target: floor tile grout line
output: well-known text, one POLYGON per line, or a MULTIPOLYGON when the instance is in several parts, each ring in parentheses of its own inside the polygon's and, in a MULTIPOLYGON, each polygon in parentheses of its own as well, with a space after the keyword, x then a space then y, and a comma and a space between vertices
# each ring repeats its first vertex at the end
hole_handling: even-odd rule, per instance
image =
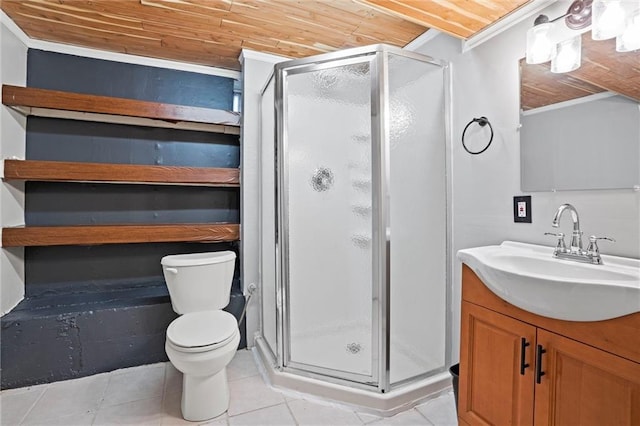
POLYGON ((162 397, 161 406, 163 414, 164 414, 165 410, 165 398, 167 394, 167 388, 166 390, 168 371, 168 367, 165 363, 164 370, 163 380, 162 389, 162 397))
POLYGON ((97 407, 92 420, 91 425, 93 426, 100 411, 103 407, 104 402, 106 394, 107 391, 111 382, 112 378, 116 376, 113 372, 108 372, 108 379, 106 384, 102 392, 101 399, 100 397, 100 402, 97 407))
POLYGON ((376 415, 377 414, 366 413, 354 411, 357 416, 364 425, 374 424, 376 422, 380 421, 384 419, 384 417, 376 415), (363 419, 360 415, 361 414, 365 414, 377 417, 372 420, 368 421, 368 422, 363 419))
POLYGON ((147 401, 160 398, 162 404, 162 396, 160 395, 156 395, 154 396, 149 396, 139 399, 132 400, 128 401, 125 401, 100 407, 97 411, 99 411, 103 409, 117 407, 127 404, 138 403, 143 401, 147 401))
POLYGON ((249 375, 247 376, 239 377, 232 379, 228 379, 229 384, 230 383, 245 379, 252 377, 258 376, 260 375, 259 371, 258 373, 249 375))
POLYGON ((99 408, 98 410, 111 407, 118 406, 124 404, 131 403, 153 399, 157 398, 161 398, 161 404, 164 400, 164 380, 165 374, 163 371, 163 377, 162 390, 158 394, 152 395, 147 395, 144 397, 138 399, 134 399, 112 403, 105 405, 106 394, 112 379, 121 375, 122 374, 111 375, 109 372, 109 379, 102 396, 99 408))
POLYGON ((282 400, 284 401, 278 403, 265 406, 247 411, 240 413, 232 415, 228 414, 228 410, 227 413, 228 418, 235 417, 237 417, 248 413, 252 413, 263 409, 270 408, 283 404, 283 403, 286 404, 286 400, 282 400))
POLYGON ((429 424, 430 425, 435 425, 435 423, 429 418, 419 410, 415 407, 412 409, 417 412, 420 416, 427 420, 427 421, 429 424))
POLYGON ((46 385, 41 393, 38 397, 29 408, 26 412, 21 418, 18 423, 19 425, 23 424, 23 423, 27 417, 29 415, 36 405, 43 397, 45 393, 49 388, 50 384, 51 383, 47 384, 46 385))
POLYGON ((295 425, 298 426, 299 424, 298 419, 297 419, 289 405, 289 401, 286 400, 286 397, 284 403, 288 410, 294 420, 295 425))
POLYGON ((94 424, 99 410, 98 408, 93 414, 93 416, 91 420, 91 426, 94 424))
MULTIPOLYGON (((106 394, 112 379, 116 375, 110 374, 113 372, 109 372, 108 375, 108 379, 101 396, 100 401, 97 408, 96 413, 100 411, 103 407, 104 402, 106 394)), ((95 422, 95 417, 94 420, 95 422)))
MULTIPOLYGON (((376 422, 384 419, 384 417, 380 417, 380 418, 371 422, 367 423, 363 421, 355 410, 338 405, 329 404, 325 404, 311 400, 301 398, 289 401, 285 400, 286 405, 298 426, 299 424, 298 420, 289 405, 290 402, 304 401, 313 405, 343 412, 347 412, 353 414, 357 418, 359 422, 359 426, 362 426, 376 422)), ((318 426, 317 424, 313 426, 318 426)))

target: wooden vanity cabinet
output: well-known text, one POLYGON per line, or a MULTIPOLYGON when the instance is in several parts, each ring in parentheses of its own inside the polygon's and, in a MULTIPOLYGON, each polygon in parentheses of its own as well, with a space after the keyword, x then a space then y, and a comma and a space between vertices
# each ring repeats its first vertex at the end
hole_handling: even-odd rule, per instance
POLYGON ((535 386, 535 408, 534 417, 536 425, 640 425, 640 364, 607 352, 542 329, 537 329, 537 344, 547 351, 542 357, 541 369, 546 373, 535 386))
POLYGON ((459 391, 459 408, 465 407, 464 411, 459 409, 460 416, 470 425, 532 425, 534 401, 533 396, 533 373, 531 353, 530 349, 535 343, 536 330, 533 326, 468 302, 462 302, 462 334, 459 391), (520 375, 521 351, 522 346, 526 357, 524 374, 520 375))
POLYGON ((640 313, 611 320, 594 322, 575 322, 550 319, 524 311, 506 302, 491 292, 467 266, 463 265, 463 296, 461 322, 460 376, 458 413, 461 424, 476 425, 640 425, 640 313))

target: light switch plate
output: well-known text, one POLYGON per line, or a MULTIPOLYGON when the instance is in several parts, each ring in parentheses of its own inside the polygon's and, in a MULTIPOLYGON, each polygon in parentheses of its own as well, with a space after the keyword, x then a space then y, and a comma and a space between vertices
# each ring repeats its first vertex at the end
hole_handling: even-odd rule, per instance
POLYGON ((532 218, 531 211, 532 213, 531 202, 531 196, 513 196, 513 206, 514 222, 519 223, 532 223, 532 218))

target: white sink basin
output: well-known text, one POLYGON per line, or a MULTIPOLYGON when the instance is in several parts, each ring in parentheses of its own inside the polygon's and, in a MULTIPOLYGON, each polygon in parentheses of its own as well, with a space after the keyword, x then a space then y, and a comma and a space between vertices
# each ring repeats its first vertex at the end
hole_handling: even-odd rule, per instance
POLYGON ((612 256, 602 255, 604 265, 596 265, 552 258, 553 248, 529 244, 505 241, 499 246, 489 246, 460 250, 457 254, 458 259, 468 265, 481 279, 488 288, 501 298, 520 308, 539 315, 559 319, 577 321, 596 321, 614 318, 640 311, 640 260, 612 256))

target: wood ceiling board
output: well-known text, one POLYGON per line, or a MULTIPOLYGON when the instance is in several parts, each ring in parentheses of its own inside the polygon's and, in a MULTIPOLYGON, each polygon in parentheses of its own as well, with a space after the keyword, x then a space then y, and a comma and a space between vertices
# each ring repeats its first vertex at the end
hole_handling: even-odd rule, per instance
POLYGON ((422 34, 426 29, 423 25, 419 25, 384 13, 376 12, 374 14, 374 9, 352 1, 317 1, 313 9, 313 17, 324 15, 327 20, 337 19, 347 28, 355 23, 357 28, 361 31, 370 30, 379 31, 382 27, 386 33, 393 37, 399 37, 405 39, 407 31, 422 34))
MULTIPOLYGON (((204 26, 212 26, 220 23, 220 17, 216 17, 213 13, 204 14, 201 12, 195 13, 184 7, 180 7, 177 3, 170 1, 164 1, 160 0, 152 1, 140 0, 139 5, 137 0, 99 0, 90 3, 84 2, 73 2, 84 8, 95 11, 115 14, 119 16, 137 17, 145 21, 150 20, 162 23, 167 21, 172 22, 181 22, 187 26, 199 25, 204 26)), ((39 0, 49 2, 53 0, 39 0)))
POLYGON ((133 23, 121 21, 115 22, 109 18, 98 19, 98 15, 65 11, 55 11, 54 15, 51 14, 51 10, 47 10, 39 5, 31 5, 26 3, 18 5, 14 8, 14 13, 16 13, 24 19, 35 20, 42 23, 42 25, 53 24, 62 24, 72 26, 78 28, 83 31, 101 31, 121 35, 125 32, 128 36, 146 39, 158 40, 162 37, 160 37, 147 31, 142 27, 142 22, 133 23))
POLYGON ((386 0, 357 0, 378 9, 426 27, 435 28, 459 38, 468 38, 527 3, 528 0, 497 1, 479 0, 442 0, 420 1, 386 0))
POLYGON ((410 5, 403 4, 390 0, 358 0, 377 9, 397 17, 401 17, 407 20, 426 27, 434 28, 459 38, 467 38, 474 34, 472 30, 459 23, 449 21, 437 15, 416 8, 410 5))
POLYGON ((460 37, 467 37, 518 7, 527 1, 457 0, 404 1, 388 0, 29 0, 2 0, 0 6, 30 37, 61 43, 105 50, 234 69, 241 68, 237 59, 243 47, 294 58, 372 44, 385 43, 403 47, 432 26, 460 37), (394 7, 399 10, 389 10, 385 5, 394 7))
POLYGON ((488 25, 502 18, 528 2, 529 1, 495 1, 489 0, 485 1, 481 0, 459 2, 461 1, 452 0, 454 1, 438 1, 442 4, 454 4, 459 7, 456 9, 463 9, 472 16, 484 18, 488 21, 488 25))
POLYGON ((340 44, 348 34, 337 31, 328 32, 326 26, 318 23, 309 23, 291 18, 286 22, 287 26, 287 31, 282 31, 278 29, 283 24, 276 19, 254 18, 238 15, 223 19, 221 25, 221 29, 230 32, 240 39, 244 35, 251 34, 251 39, 246 38, 242 41, 263 42, 267 41, 266 45, 276 44, 278 40, 287 38, 293 35, 309 37, 311 43, 323 33, 327 33, 322 36, 325 44, 331 45, 340 44))
POLYGON ((305 1, 301 2, 286 2, 234 1, 231 11, 243 11, 241 4, 249 4, 253 6, 243 14, 239 13, 228 19, 234 22, 238 22, 250 25, 255 25, 273 32, 275 28, 284 28, 286 34, 297 35, 302 32, 312 37, 308 44, 313 44, 320 40, 322 44, 338 47, 344 45, 344 38, 356 31, 369 32, 380 30, 380 25, 384 25, 385 31, 384 37, 389 41, 399 37, 403 43, 406 39, 406 32, 410 31, 418 36, 426 29, 411 23, 408 27, 404 21, 380 14, 369 17, 366 10, 350 7, 356 4, 349 1, 342 1, 337 3, 341 8, 332 7, 332 2, 305 1), (372 22, 375 18, 380 20, 372 22), (361 16, 353 12, 358 12, 361 16))
POLYGON ((102 13, 98 13, 79 7, 68 5, 64 3, 45 3, 41 0, 35 0, 29 3, 20 3, 20 5, 32 10, 37 10, 46 12, 53 10, 63 14, 68 14, 72 16, 82 17, 93 20, 102 20, 106 22, 110 22, 115 25, 132 26, 142 27, 142 21, 137 18, 132 18, 114 14, 102 13))

